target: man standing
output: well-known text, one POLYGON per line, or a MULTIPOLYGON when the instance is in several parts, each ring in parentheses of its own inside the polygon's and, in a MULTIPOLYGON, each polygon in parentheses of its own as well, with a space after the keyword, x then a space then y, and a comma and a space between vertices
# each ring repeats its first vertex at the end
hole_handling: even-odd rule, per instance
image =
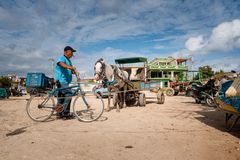
MULTIPOLYGON (((77 52, 72 47, 68 46, 67 45, 64 49, 64 55, 60 56, 57 61, 57 64, 55 70, 55 79, 57 83, 57 87, 60 88, 68 87, 72 80, 72 74, 75 74, 78 78, 78 73, 76 69, 72 64, 71 60, 69 59, 73 57, 73 52, 77 52)), ((58 101, 58 105, 63 105, 63 111, 57 114, 57 117, 60 118, 68 118, 73 116, 71 114, 70 116, 71 94, 71 89, 65 89, 67 90, 60 91, 58 96, 62 98, 59 98, 58 101)))

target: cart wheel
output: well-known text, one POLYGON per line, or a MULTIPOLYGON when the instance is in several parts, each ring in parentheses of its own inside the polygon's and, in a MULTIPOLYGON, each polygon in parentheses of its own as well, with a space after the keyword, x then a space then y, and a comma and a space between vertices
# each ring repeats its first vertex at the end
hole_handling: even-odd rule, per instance
POLYGON ((38 93, 38 91, 35 87, 34 89, 30 90, 30 96, 35 95, 39 94, 38 93))
POLYGON ((164 104, 165 100, 165 95, 161 92, 157 94, 157 104, 164 104))
POLYGON ((174 92, 174 96, 177 96, 179 94, 179 90, 175 90, 174 92))
POLYGON ((209 97, 207 97, 206 100, 207 105, 210 107, 216 107, 216 105, 214 99, 213 99, 209 97))
POLYGON ((186 96, 189 97, 193 96, 193 91, 191 90, 187 90, 186 92, 186 96))
POLYGON ((233 116, 235 115, 231 113, 226 113, 225 123, 226 127, 226 129, 228 132, 232 131, 232 130, 236 125, 240 118, 240 116, 233 116), (236 119, 231 121, 231 118, 234 119, 234 117, 236 117, 236 119))
POLYGON ((128 92, 127 91, 125 100, 126 106, 134 106, 132 105, 136 104, 136 97, 134 92, 128 92))
POLYGON ((166 95, 169 96, 173 96, 174 94, 174 89, 172 88, 167 88, 166 91, 166 95))
POLYGON ((144 93, 143 93, 139 95, 139 106, 146 106, 146 98, 144 93))
POLYGON ((202 103, 201 102, 201 100, 197 99, 195 99, 195 102, 198 104, 202 103))

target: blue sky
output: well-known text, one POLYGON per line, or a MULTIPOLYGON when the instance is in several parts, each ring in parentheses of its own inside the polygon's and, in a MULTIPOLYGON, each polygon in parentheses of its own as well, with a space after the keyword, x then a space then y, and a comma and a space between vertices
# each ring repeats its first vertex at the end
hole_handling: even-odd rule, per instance
POLYGON ((26 75, 27 72, 43 72, 47 74, 51 74, 51 63, 47 60, 50 58, 56 58, 63 54, 63 49, 66 45, 70 45, 77 49, 77 52, 72 60, 74 64, 83 76, 92 76, 94 63, 99 58, 103 58, 109 63, 114 63, 115 58, 135 56, 145 56, 150 60, 156 57, 164 57, 168 56, 192 58, 194 68, 204 65, 210 65, 216 70, 222 69, 226 71, 235 70, 240 70, 240 1, 235 0, 137 0, 52 0, 0 0, 0 74, 16 73, 20 75, 26 75))

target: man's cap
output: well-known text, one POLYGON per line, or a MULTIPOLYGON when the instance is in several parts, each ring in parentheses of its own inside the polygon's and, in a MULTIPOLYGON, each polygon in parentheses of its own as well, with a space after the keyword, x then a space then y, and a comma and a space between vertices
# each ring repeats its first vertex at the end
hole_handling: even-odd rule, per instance
POLYGON ((64 51, 71 50, 72 52, 76 52, 76 50, 69 46, 66 46, 64 49, 64 51))

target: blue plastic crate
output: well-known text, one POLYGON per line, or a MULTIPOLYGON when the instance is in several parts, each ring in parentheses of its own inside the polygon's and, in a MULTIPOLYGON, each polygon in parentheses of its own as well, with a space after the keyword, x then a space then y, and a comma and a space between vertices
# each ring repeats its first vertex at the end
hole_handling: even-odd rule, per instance
POLYGON ((52 78, 50 78, 44 75, 46 74, 42 73, 27 73, 26 86, 27 87, 42 88, 51 88, 51 85, 49 81, 52 78))

